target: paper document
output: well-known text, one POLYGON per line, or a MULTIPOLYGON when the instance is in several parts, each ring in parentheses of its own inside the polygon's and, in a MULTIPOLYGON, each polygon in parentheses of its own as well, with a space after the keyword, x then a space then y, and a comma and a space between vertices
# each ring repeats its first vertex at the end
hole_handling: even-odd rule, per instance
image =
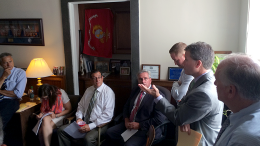
POLYGON ((16 112, 18 113, 28 109, 36 105, 36 103, 34 102, 27 102, 25 103, 21 103, 18 110, 16 112))
POLYGON ((125 143, 132 135, 134 135, 138 130, 133 129, 131 130, 127 129, 127 130, 120 135, 123 137, 125 143))
POLYGON ((200 133, 191 129, 191 133, 189 136, 187 132, 181 132, 179 126, 178 128, 178 142, 177 146, 197 146, 199 143, 202 136, 200 133))
POLYGON ((79 138, 85 138, 83 137, 87 134, 85 133, 80 133, 78 129, 82 128, 74 121, 73 123, 72 123, 64 129, 65 132, 71 136, 76 139, 79 138))
POLYGON ((35 127, 31 130, 37 135, 43 119, 46 115, 47 116, 51 114, 52 113, 48 113, 44 114, 40 120, 38 120, 37 125, 36 123, 35 127))

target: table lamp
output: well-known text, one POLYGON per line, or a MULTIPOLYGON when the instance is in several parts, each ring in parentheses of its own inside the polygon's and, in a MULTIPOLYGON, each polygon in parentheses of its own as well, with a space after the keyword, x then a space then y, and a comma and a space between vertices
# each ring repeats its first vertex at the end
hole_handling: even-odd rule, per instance
POLYGON ((26 71, 26 77, 29 78, 36 78, 38 79, 38 83, 37 85, 38 87, 42 85, 41 81, 41 77, 45 77, 50 76, 53 74, 52 72, 43 58, 34 58, 30 63, 26 71))

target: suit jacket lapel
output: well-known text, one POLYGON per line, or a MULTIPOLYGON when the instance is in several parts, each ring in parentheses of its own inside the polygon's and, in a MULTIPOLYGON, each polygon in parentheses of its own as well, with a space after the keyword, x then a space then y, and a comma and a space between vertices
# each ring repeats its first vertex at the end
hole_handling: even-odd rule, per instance
POLYGON ((213 76, 213 72, 211 71, 210 71, 204 75, 196 81, 192 88, 188 91, 183 99, 183 100, 180 101, 185 101, 187 96, 193 92, 191 91, 195 89, 204 83, 210 80, 213 76))
MULTIPOLYGON (((137 112, 137 114, 140 109, 141 109, 148 99, 149 94, 146 93, 141 102, 141 104, 140 104, 138 109, 137 112)), ((149 88, 152 89, 152 88, 153 87, 149 88)), ((136 94, 136 96, 137 96, 137 95, 136 94)))
POLYGON ((130 107, 129 111, 131 115, 131 112, 134 106, 134 103, 136 99, 138 94, 139 94, 140 90, 140 89, 141 88, 137 89, 132 99, 131 98, 129 109, 130 107))

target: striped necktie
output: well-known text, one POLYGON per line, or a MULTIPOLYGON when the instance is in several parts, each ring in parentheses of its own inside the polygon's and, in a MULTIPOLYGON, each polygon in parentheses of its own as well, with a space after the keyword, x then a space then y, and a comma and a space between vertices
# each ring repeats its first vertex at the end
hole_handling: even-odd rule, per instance
POLYGON ((140 104, 142 98, 143 92, 142 90, 138 99, 135 107, 132 111, 130 116, 130 120, 129 118, 130 122, 132 122, 134 121, 134 118, 136 114, 140 104))
POLYGON ((223 124, 219 132, 216 140, 214 144, 214 146, 215 146, 217 142, 220 138, 222 134, 225 130, 230 124, 230 122, 229 117, 228 117, 223 124))
MULTIPOLYGON (((5 79, 1 87, 1 90, 6 90, 6 86, 7 88, 6 83, 7 79, 5 79)), ((4 95, 0 94, 0 101, 3 99, 4 95)))
POLYGON ((94 93, 91 99, 88 107, 87 112, 84 119, 85 119, 86 124, 89 124, 90 116, 92 111, 95 104, 96 99, 96 95, 98 91, 98 90, 95 89, 94 93))

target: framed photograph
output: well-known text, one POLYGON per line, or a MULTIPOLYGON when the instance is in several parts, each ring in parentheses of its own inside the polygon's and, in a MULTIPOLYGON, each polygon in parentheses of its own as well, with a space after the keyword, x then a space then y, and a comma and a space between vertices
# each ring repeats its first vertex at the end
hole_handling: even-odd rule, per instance
POLYGON ((112 73, 113 72, 119 73, 120 72, 121 60, 119 59, 110 59, 110 64, 109 69, 112 73))
POLYGON ((175 81, 179 80, 179 78, 181 74, 182 68, 176 67, 168 67, 168 80, 171 81, 175 81))
POLYGON ((160 80, 160 65, 150 64, 142 64, 142 69, 144 69, 150 71, 151 75, 151 78, 154 80, 160 80))
POLYGON ((129 60, 121 60, 121 67, 131 67, 131 61, 129 60))
POLYGON ((0 19, 0 45, 18 45, 37 46, 45 46, 44 41, 43 26, 42 19, 0 19))
POLYGON ((102 71, 100 72, 102 73, 109 72, 109 62, 105 61, 96 61, 94 65, 95 69, 102 71))
POLYGON ((120 75, 130 75, 130 67, 120 67, 120 75))

